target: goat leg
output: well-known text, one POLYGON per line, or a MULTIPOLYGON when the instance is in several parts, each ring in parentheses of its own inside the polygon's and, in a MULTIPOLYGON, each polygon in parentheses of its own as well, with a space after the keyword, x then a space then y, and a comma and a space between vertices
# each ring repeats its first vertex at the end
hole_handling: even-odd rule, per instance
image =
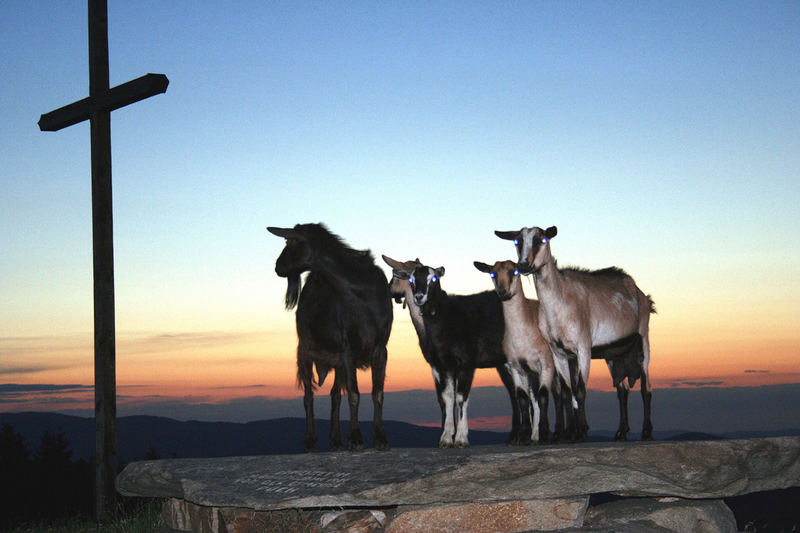
POLYGON ((616 385, 620 418, 619 427, 615 435, 615 441, 627 441, 627 433, 629 432, 628 411, 628 399, 629 391, 626 383, 622 382, 616 385))
POLYGON ((384 383, 387 354, 385 346, 381 346, 376 349, 376 355, 371 363, 373 387, 372 391, 373 409, 373 439, 375 448, 379 451, 389 451, 388 437, 383 426, 382 410, 384 395, 384 383))
POLYGON ((585 403, 586 399, 586 385, 582 375, 577 375, 577 379, 573 386, 574 397, 577 403, 577 409, 574 414, 574 440, 580 442, 586 440, 588 433, 588 423, 586 417, 585 403))
POLYGON ((340 414, 341 394, 342 378, 340 369, 335 369, 335 378, 330 392, 331 402, 330 435, 329 433, 330 451, 341 451, 343 448, 343 441, 341 436, 340 423, 340 414))
POLYGON ((470 392, 475 370, 473 369, 461 369, 457 372, 456 391, 456 435, 454 441, 454 446, 458 448, 465 448, 469 446, 468 435, 468 405, 470 392))
POLYGON ((342 354, 342 359, 345 375, 350 417, 349 434, 348 438, 350 451, 362 451, 364 447, 363 437, 360 430, 358 418, 358 414, 360 399, 355 368, 352 355, 346 351, 342 354))
POLYGON ((567 387, 562 385, 562 378, 557 374, 553 377, 551 391, 554 404, 555 418, 554 427, 553 442, 559 442, 565 439, 564 411, 565 407, 564 391, 567 387))
POLYGON ((653 440, 653 427, 651 419, 651 407, 652 393, 649 387, 649 376, 644 375, 641 384, 641 392, 643 401, 644 413, 644 418, 641 440, 653 440))
POLYGON ((439 393, 443 416, 442 433, 440 437, 439 444, 439 448, 452 448, 454 444, 455 428, 454 412, 455 406, 455 374, 451 371, 446 371, 442 382, 436 391, 439 393))
POLYGON ((306 384, 304 382, 304 406, 306 417, 306 434, 304 444, 304 448, 306 452, 315 452, 317 448, 317 440, 315 430, 313 389, 310 383, 306 384))
POLYGON ((496 367, 499 375, 508 393, 512 407, 512 426, 508 441, 508 445, 515 445, 519 444, 520 421, 521 416, 518 403, 515 398, 515 388, 509 364, 505 363, 496 367))
POLYGON ((539 437, 538 442, 543 444, 550 442, 549 422, 548 417, 549 401, 550 392, 546 386, 540 386, 536 396, 536 400, 540 409, 539 432, 539 437))
POLYGON ((518 410, 520 414, 519 433, 519 440, 514 444, 523 445, 530 445, 532 442, 532 425, 531 414, 533 410, 530 396, 527 388, 525 389, 518 387, 515 392, 515 394, 518 404, 518 410))

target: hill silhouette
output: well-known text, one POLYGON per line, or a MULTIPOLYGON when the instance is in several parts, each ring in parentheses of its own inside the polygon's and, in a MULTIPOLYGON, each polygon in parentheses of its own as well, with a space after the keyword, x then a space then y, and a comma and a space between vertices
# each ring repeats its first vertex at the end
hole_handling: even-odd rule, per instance
MULTIPOLYGON (((117 419, 117 446, 119 463, 124 463, 145 458, 200 457, 212 457, 303 453, 303 438, 306 422, 301 418, 281 418, 247 423, 180 421, 162 417, 144 416, 130 416, 117 419)), ((51 413, 30 412, 26 413, 0 413, 0 423, 8 423, 31 444, 37 442, 45 431, 62 431, 71 445, 74 458, 88 460, 94 455, 94 419, 51 413)), ((394 421, 385 421, 385 427, 392 447, 431 447, 437 445, 441 429, 394 421)), ((475 445, 506 443, 506 433, 486 431, 470 431, 470 442, 475 445)), ((329 420, 318 419, 316 423, 319 440, 319 451, 328 451, 329 420)), ((361 422, 361 428, 367 447, 372 447, 371 421, 361 422)))
MULTIPOLYGON (((139 415, 122 417, 117 419, 117 449, 120 464, 145 458, 212 457, 303 453, 303 437, 305 430, 304 418, 279 418, 245 423, 184 421, 161 417, 139 415)), ((90 461, 94 454, 94 420, 90 418, 43 412, 22 413, 0 413, 0 424, 7 423, 23 436, 31 448, 38 443, 45 432, 61 431, 70 445, 73 459, 90 461)), ((441 430, 437 427, 421 426, 399 421, 384 421, 391 446, 399 448, 436 447, 441 430)), ((718 435, 677 430, 655 432, 657 440, 703 440, 784 435, 800 435, 800 429, 791 429, 781 432, 755 432, 718 435)), ((507 432, 471 430, 469 436, 471 445, 502 444, 507 441, 507 432)), ((328 451, 329 420, 317 419, 317 431, 320 451, 328 451)), ((609 441, 613 439, 613 431, 590 432, 590 441, 609 441)), ((367 447, 372 447, 371 422, 365 421, 360 424, 367 447)), ((346 433, 347 422, 343 422, 343 433, 346 433)), ((630 437, 637 440, 638 434, 634 433, 630 437)))

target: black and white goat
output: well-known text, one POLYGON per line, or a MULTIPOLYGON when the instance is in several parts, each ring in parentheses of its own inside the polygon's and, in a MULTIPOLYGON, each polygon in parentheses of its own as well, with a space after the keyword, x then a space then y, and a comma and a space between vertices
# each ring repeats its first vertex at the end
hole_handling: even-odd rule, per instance
MULTIPOLYGON (((565 385, 570 383, 569 367, 563 359, 555 360, 549 345, 539 330, 539 302, 525 297, 517 265, 512 261, 498 261, 492 266, 475 260, 474 265, 479 271, 489 274, 492 279, 496 293, 501 301, 505 324, 505 331, 503 339, 503 349, 512 370, 512 375, 518 384, 533 384, 535 398, 529 398, 529 387, 518 386, 516 392, 522 410, 528 402, 534 401, 538 404, 540 412, 539 431, 539 442, 549 442, 548 398, 551 393, 554 400, 556 418, 554 440, 558 441, 564 438, 564 410, 561 386, 562 378, 565 385)), ((522 425, 527 421, 521 420, 522 425)))
POLYGON ((390 292, 395 299, 404 298, 417 333, 422 354, 431 367, 442 415, 442 432, 439 442, 440 447, 465 447, 469 445, 467 408, 470 390, 476 368, 496 368, 509 394, 512 405, 512 429, 508 444, 530 443, 530 430, 523 436, 520 430, 520 420, 526 419, 530 429, 532 419, 538 439, 538 406, 534 404, 521 413, 515 397, 516 386, 502 348, 504 327, 502 307, 496 294, 490 291, 469 295, 449 295, 441 289, 439 278, 444 275, 444 268, 433 269, 415 261, 399 262, 384 255, 383 259, 393 270, 393 279, 390 283, 390 292))
POLYGON ((643 440, 652 439, 651 404, 652 395, 648 369, 650 355, 649 338, 649 315, 656 312, 652 299, 638 288, 634 280, 622 270, 615 267, 591 271, 573 268, 559 269, 551 254, 550 241, 557 233, 557 228, 553 226, 543 230, 539 227, 523 228, 518 231, 495 231, 498 237, 514 241, 518 255, 518 268, 524 274, 532 274, 540 305, 539 327, 542 333, 548 341, 556 357, 577 360, 578 372, 573 377, 572 389, 578 401, 579 437, 584 437, 588 429, 585 416, 585 399, 591 358, 606 358, 617 391, 620 407, 620 425, 616 435, 616 440, 626 440, 628 431, 627 400, 629 390, 641 377, 641 391, 644 405, 643 440))

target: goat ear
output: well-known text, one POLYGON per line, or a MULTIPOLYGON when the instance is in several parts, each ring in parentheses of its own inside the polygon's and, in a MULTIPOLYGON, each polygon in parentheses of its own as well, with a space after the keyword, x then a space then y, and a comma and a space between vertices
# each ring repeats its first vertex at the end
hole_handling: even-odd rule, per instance
POLYGON ((477 270, 478 270, 484 273, 488 273, 492 271, 492 267, 487 264, 478 261, 474 261, 473 263, 477 270))
POLYGON ((277 236, 282 237, 287 239, 295 236, 296 232, 291 228, 267 227, 266 229, 271 233, 277 236))
POLYGON ((513 240, 517 238, 519 234, 519 231, 501 231, 495 230, 495 235, 502 239, 507 240, 513 240))
POLYGON ((436 268, 434 272, 435 272, 436 276, 440 278, 444 276, 445 272, 445 268, 443 266, 441 267, 436 268))
POLYGON ((402 263, 389 257, 385 255, 382 255, 383 260, 391 267, 396 270, 401 270, 403 267, 402 263))
POLYGON ((555 226, 551 226, 545 230, 545 236, 549 239, 551 239, 557 235, 557 227, 555 226))

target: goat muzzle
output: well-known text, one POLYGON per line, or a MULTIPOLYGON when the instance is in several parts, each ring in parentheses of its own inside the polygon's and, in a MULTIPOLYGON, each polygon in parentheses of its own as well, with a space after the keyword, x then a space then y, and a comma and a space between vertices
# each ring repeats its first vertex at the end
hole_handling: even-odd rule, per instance
POLYGON ((503 290, 504 291, 497 291, 498 296, 500 300, 504 302, 507 301, 511 300, 513 298, 513 294, 507 291, 503 290))

